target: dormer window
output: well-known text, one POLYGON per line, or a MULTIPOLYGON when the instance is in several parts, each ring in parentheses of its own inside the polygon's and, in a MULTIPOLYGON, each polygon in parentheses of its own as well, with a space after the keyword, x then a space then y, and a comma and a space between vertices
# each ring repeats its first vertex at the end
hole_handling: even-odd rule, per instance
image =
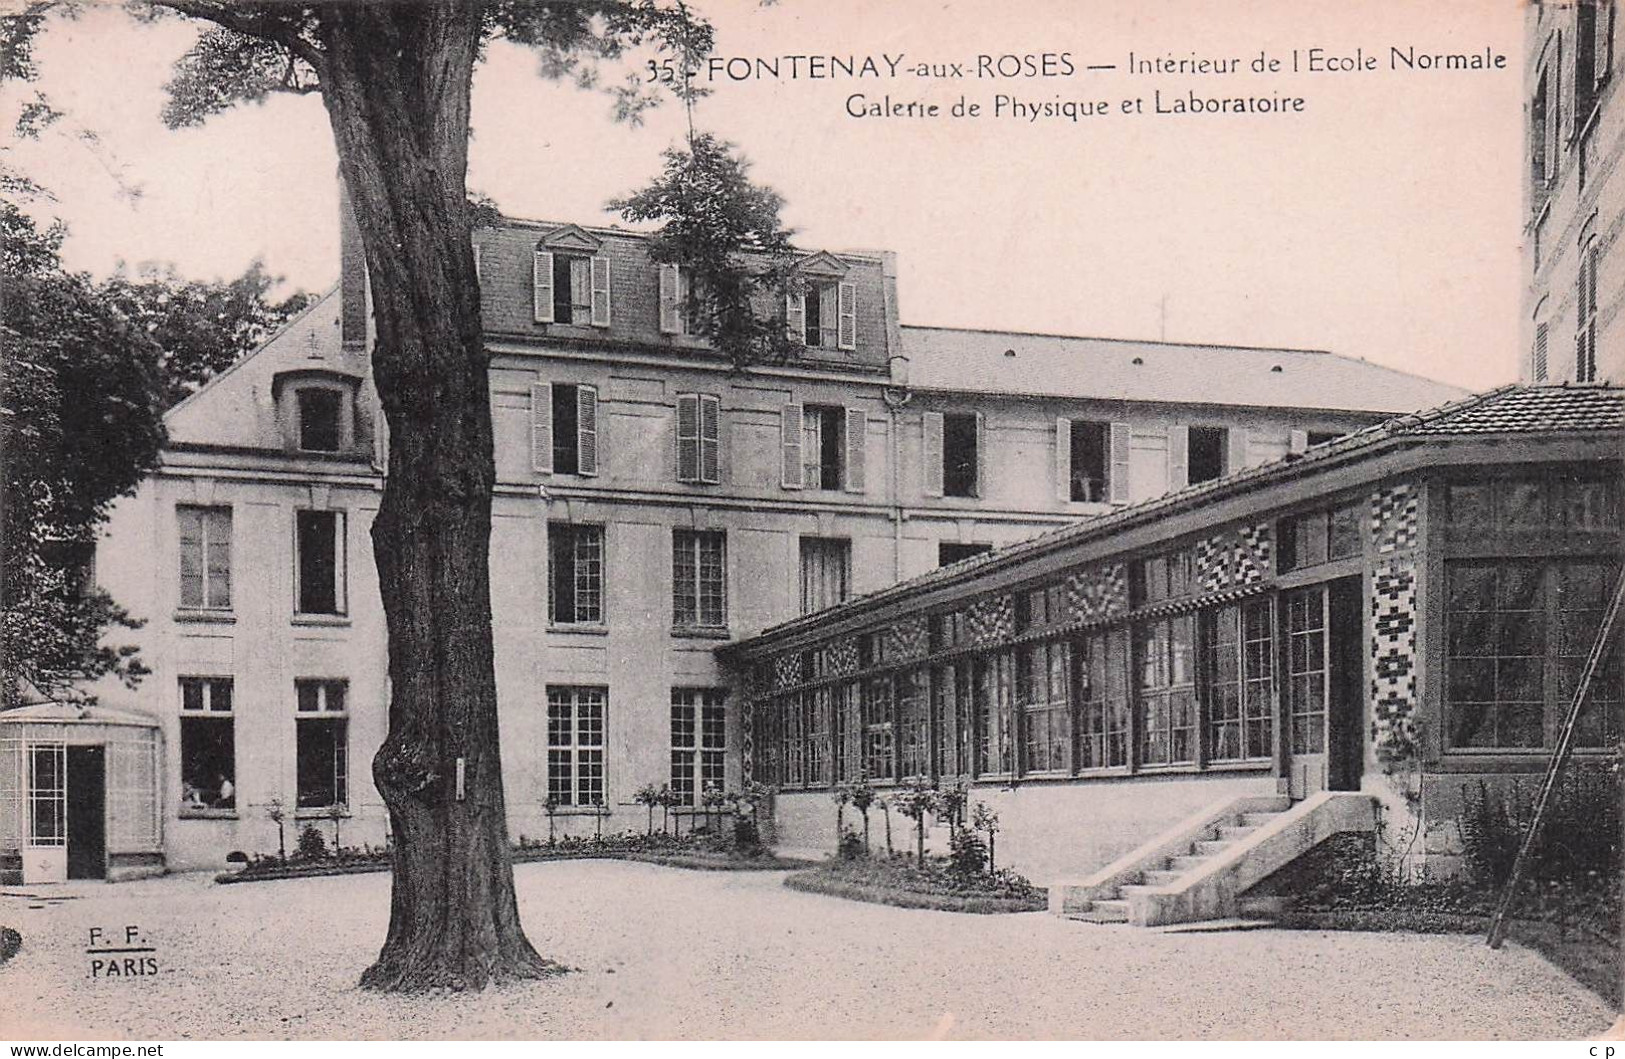
POLYGON ((357 442, 370 445, 370 419, 358 424, 355 404, 361 378, 345 371, 322 367, 297 369, 278 373, 273 380, 273 397, 284 448, 297 452, 356 455, 357 442))
POLYGON ((789 340, 814 348, 856 349, 856 285, 844 281, 846 266, 832 254, 820 253, 799 264, 798 271, 799 289, 793 289, 786 294, 786 330, 789 340))
POLYGON ((611 276, 610 261, 602 241, 578 226, 570 225, 551 234, 536 247, 533 264, 533 306, 535 322, 609 327, 611 320, 611 276))
POLYGON ((335 390, 322 388, 305 388, 296 391, 299 448, 306 451, 337 452, 341 447, 342 407, 342 394, 335 390))

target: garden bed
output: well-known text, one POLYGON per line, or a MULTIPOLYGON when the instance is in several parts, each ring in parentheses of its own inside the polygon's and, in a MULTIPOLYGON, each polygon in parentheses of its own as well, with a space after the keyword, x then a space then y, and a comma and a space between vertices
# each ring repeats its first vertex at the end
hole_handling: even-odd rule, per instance
POLYGON ((860 858, 851 860, 833 861, 785 877, 785 885, 795 890, 899 907, 979 914, 992 914, 1044 911, 1047 907, 1047 892, 1011 872, 958 876, 938 862, 928 860, 924 869, 903 858, 881 859, 860 858))
MULTIPOLYGON (((751 854, 689 846, 674 840, 659 848, 629 848, 617 840, 609 840, 602 844, 574 843, 554 845, 527 845, 512 850, 512 863, 592 859, 633 861, 691 870, 728 871, 769 871, 807 868, 814 863, 803 859, 777 857, 771 853, 751 854)), ((388 871, 392 865, 386 852, 347 855, 336 859, 279 862, 273 859, 262 859, 239 871, 218 873, 214 881, 225 884, 388 871)))

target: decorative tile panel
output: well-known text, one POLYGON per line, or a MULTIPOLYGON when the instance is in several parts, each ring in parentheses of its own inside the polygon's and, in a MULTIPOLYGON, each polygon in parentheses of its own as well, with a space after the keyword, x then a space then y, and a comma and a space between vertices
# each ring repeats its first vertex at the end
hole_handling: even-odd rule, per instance
POLYGON ((747 786, 754 782, 755 711, 757 707, 755 700, 747 698, 742 703, 740 720, 741 742, 741 768, 743 784, 747 786))
POLYGON ((1007 594, 979 599, 969 609, 969 621, 972 642, 976 644, 990 644, 1008 641, 1014 636, 1015 629, 1013 596, 1007 594))
POLYGON ((1402 756, 1415 745, 1414 715, 1416 700, 1416 580, 1414 563, 1407 559, 1397 559, 1378 567, 1373 573, 1371 608, 1374 624, 1370 648, 1373 661, 1372 698, 1373 735, 1379 755, 1390 757, 1402 756))
POLYGON ((1272 540, 1271 529, 1268 522, 1231 528, 1200 540, 1195 546, 1195 580, 1198 592, 1209 593, 1261 583, 1270 571, 1272 540))
POLYGON ((834 641, 825 646, 823 675, 827 677, 841 677, 853 675, 860 669, 858 643, 855 637, 847 636, 834 641))
POLYGON ((887 630, 883 657, 887 660, 910 660, 925 657, 929 652, 929 630, 926 620, 922 617, 901 619, 887 630))
POLYGON ((1127 569, 1123 562, 1097 565, 1069 575, 1065 585, 1065 604, 1067 612, 1062 621, 1098 622, 1111 619, 1126 613, 1129 608, 1127 569))
POLYGON ((1418 492, 1415 486, 1406 483, 1374 491, 1371 496, 1371 534, 1379 555, 1410 549, 1416 545, 1418 528, 1418 492))
POLYGON ((801 652, 788 652, 777 657, 774 661, 773 690, 779 691, 802 684, 805 678, 803 670, 803 656, 801 652))

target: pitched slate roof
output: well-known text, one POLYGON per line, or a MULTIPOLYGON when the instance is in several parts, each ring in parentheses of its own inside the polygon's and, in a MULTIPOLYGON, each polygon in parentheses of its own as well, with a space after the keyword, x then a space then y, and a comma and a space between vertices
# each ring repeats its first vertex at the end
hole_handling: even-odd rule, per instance
POLYGON ((756 639, 816 624, 828 616, 847 613, 944 583, 971 580, 981 568, 1008 565, 1029 554, 1051 551, 1068 543, 1107 536, 1129 526, 1156 519, 1171 508, 1184 507, 1204 498, 1213 500, 1311 469, 1318 462, 1360 457, 1392 441, 1453 436, 1465 438, 1501 433, 1621 433, 1625 442, 1625 387, 1606 384, 1566 384, 1533 386, 1509 385, 1425 411, 1392 418, 1298 453, 1079 522, 936 569, 838 605, 764 630, 756 639))
POLYGON ((909 358, 909 383, 915 389, 1056 397, 1402 413, 1431 407, 1466 396, 1466 389, 1326 351, 1078 337, 1013 332, 903 326, 902 349, 909 358))

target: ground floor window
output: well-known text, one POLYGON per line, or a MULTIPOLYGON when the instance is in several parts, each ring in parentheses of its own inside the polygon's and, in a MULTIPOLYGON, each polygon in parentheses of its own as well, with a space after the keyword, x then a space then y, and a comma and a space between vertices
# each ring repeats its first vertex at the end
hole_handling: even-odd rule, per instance
POLYGON ((1070 768, 1071 706, 1068 685, 1071 647, 1065 642, 1034 643, 1020 649, 1017 673, 1017 695, 1021 710, 1024 770, 1031 772, 1065 771, 1070 768))
POLYGON ((1217 607, 1208 613, 1204 641, 1204 673, 1208 695, 1209 760, 1226 761, 1267 758, 1271 752, 1273 704, 1273 635, 1270 605, 1265 601, 1217 607))
MULTIPOLYGON (((1553 746, 1590 652, 1619 569, 1617 563, 1598 559, 1560 560, 1493 560, 1451 561, 1446 568, 1447 646, 1446 727, 1450 749, 1541 749, 1553 746)), ((1575 746, 1597 748, 1614 745, 1621 737, 1622 640, 1617 636, 1595 675, 1576 733, 1575 746)))
POLYGON ((978 775, 1007 773, 1013 770, 1012 706, 1013 694, 1012 680, 1013 658, 1011 652, 1000 652, 973 663, 972 695, 974 704, 973 717, 976 728, 976 770, 978 775))
POLYGON ((895 775, 893 757, 894 726, 893 721, 893 686, 890 677, 878 677, 865 680, 862 685, 863 759, 864 775, 870 779, 891 779, 895 775))
POLYGON ((1126 631, 1116 630, 1085 637, 1078 646, 1079 694, 1079 769, 1126 767, 1129 763, 1129 725, 1130 713, 1128 639, 1126 631))
POLYGON ((181 809, 186 810, 235 810, 235 758, 234 753, 233 680, 225 677, 181 677, 180 681, 181 703, 180 732, 180 757, 182 784, 181 809))
POLYGON ((607 712, 607 689, 600 687, 554 686, 548 688, 548 801, 561 806, 599 806, 604 802, 604 740, 607 712))
POLYGON ((923 667, 900 672, 896 678, 896 705, 900 747, 900 776, 905 777, 928 777, 930 773, 930 741, 929 698, 927 694, 927 672, 923 667))
POLYGON ((1317 754, 1325 752, 1328 687, 1326 595, 1325 587, 1317 586, 1286 594, 1284 607, 1286 648, 1285 691, 1287 721, 1291 749, 1294 754, 1317 754))
POLYGON ((325 809, 347 805, 348 749, 347 682, 340 680, 298 680, 296 684, 296 739, 297 807, 303 809, 325 809))
POLYGON ((671 703, 671 787, 683 805, 699 804, 699 795, 708 789, 725 790, 726 729, 725 694, 721 689, 695 689, 673 688, 671 703))
POLYGON ((1144 623, 1137 631, 1137 652, 1140 669, 1141 762, 1147 764, 1177 764, 1195 762, 1197 716, 1195 675, 1192 663, 1195 635, 1195 615, 1185 614, 1144 623))

